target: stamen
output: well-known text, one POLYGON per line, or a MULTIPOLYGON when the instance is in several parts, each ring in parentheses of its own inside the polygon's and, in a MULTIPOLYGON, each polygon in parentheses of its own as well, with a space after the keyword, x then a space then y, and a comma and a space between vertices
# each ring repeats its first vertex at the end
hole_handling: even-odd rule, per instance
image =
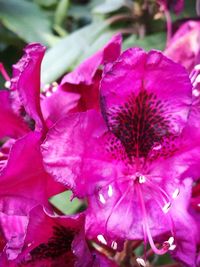
POLYGON ((145 263, 144 259, 140 258, 137 258, 136 261, 141 267, 146 267, 146 263, 145 263))
POLYGON ((172 250, 171 251, 175 249, 176 247, 176 245, 174 243, 174 237, 171 237, 167 240, 169 241, 163 242, 165 243, 162 245, 166 245, 168 248, 168 250, 172 250))
POLYGON ((10 81, 10 78, 7 72, 2 63, 0 63, 0 72, 6 81, 10 81))
POLYGON ((57 82, 53 82, 52 85, 52 92, 56 92, 58 88, 58 83, 57 82))
POLYGON ((49 90, 50 86, 50 84, 45 84, 43 88, 44 93, 45 92, 49 90))
POLYGON ((143 226, 144 236, 146 240, 146 235, 147 235, 149 243, 152 249, 156 254, 161 255, 165 254, 168 251, 169 247, 170 246, 164 246, 160 249, 159 249, 156 247, 151 234, 147 219, 147 215, 145 205, 143 198, 141 189, 139 184, 136 184, 136 188, 138 196, 138 197, 141 207, 143 218, 143 226))
POLYGON ((156 144, 158 145, 153 146, 152 150, 156 150, 157 151, 161 149, 162 147, 162 145, 160 144, 156 144))
POLYGON ((4 84, 5 88, 10 89, 11 83, 11 82, 7 80, 4 84))
POLYGON ((171 236, 168 240, 168 242, 170 245, 171 246, 174 242, 174 237, 171 236))
POLYGON ((116 250, 117 248, 117 243, 114 241, 112 241, 111 246, 112 249, 116 250))
POLYGON ((166 203, 171 202, 171 200, 169 196, 165 191, 166 190, 164 190, 158 185, 154 183, 153 184, 149 178, 147 181, 149 183, 147 183, 149 187, 150 187, 154 190, 156 190, 160 193, 166 198, 164 199, 163 199, 165 203, 166 205, 166 203))
POLYGON ((108 190, 108 196, 111 197, 112 197, 113 193, 113 189, 111 185, 109 185, 108 190))
POLYGON ((46 97, 49 97, 53 94, 49 91, 46 92, 46 97))
POLYGON ((200 81, 200 75, 198 75, 195 80, 196 83, 198 84, 200 81))
POLYGON ((195 65, 194 69, 198 71, 199 69, 200 71, 200 64, 196 64, 198 65, 195 65))
POLYGON ((166 203, 162 209, 164 213, 167 213, 169 210, 171 206, 171 203, 169 202, 167 203, 166 203))
POLYGON ((196 205, 198 206, 199 207, 200 207, 200 203, 196 205))
POLYGON ((196 97, 199 97, 200 93, 199 90, 195 89, 192 90, 192 95, 196 97))
POLYGON ((107 241, 105 240, 104 236, 100 234, 100 235, 97 236, 98 241, 105 245, 107 245, 107 241))
POLYGON ((122 195, 114 206, 115 207, 112 207, 111 211, 106 221, 105 226, 107 230, 108 224, 108 223, 112 215, 118 207, 120 204, 128 194, 131 188, 128 186, 127 189, 122 195))
POLYGON ((101 203, 104 204, 106 203, 106 201, 104 197, 100 192, 99 194, 99 198, 101 203))
POLYGON ((174 192, 172 196, 173 199, 176 199, 178 196, 180 192, 181 191, 177 188, 174 192))
POLYGON ((142 175, 140 175, 139 178, 139 183, 141 184, 146 182, 146 177, 142 175))

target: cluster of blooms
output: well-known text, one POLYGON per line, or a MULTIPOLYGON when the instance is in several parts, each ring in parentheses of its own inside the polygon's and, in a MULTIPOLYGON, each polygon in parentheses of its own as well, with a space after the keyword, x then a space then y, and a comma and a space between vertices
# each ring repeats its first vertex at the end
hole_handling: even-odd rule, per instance
POLYGON ((81 64, 78 68, 64 76, 59 84, 54 83, 47 87, 40 84, 40 69, 45 50, 41 44, 30 44, 25 48, 23 56, 13 68, 13 75, 10 79, 1 64, 1 71, 7 81, 6 88, 0 91, 1 106, 0 119, 0 137, 3 142, 0 153, 0 267, 21 267, 25 266, 46 267, 54 266, 97 267, 116 267, 120 265, 116 255, 122 250, 127 240, 132 241, 132 250, 136 243, 144 241, 144 255, 134 259, 133 266, 147 266, 147 247, 149 243, 152 251, 159 255, 169 252, 174 259, 186 266, 200 266, 200 165, 200 82, 199 52, 200 22, 188 22, 183 25, 172 39, 164 53, 157 51, 146 52, 138 48, 133 48, 121 53, 121 36, 117 35, 101 50, 81 64), (63 215, 53 209, 48 198, 67 189, 72 190, 74 198, 87 199, 87 210, 75 215, 63 215))

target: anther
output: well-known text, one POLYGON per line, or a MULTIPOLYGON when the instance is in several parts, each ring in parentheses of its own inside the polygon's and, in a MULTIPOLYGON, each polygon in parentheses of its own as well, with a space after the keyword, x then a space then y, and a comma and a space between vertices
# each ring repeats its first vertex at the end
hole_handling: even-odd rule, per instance
POLYGON ((140 175, 139 178, 139 183, 141 184, 146 182, 146 177, 142 175, 140 175))
POLYGON ((177 198, 180 192, 181 191, 177 188, 173 193, 172 198, 175 199, 177 198))
POLYGON ((139 265, 139 266, 144 267, 146 267, 147 266, 144 260, 145 259, 139 258, 137 258, 136 261, 139 265))
POLYGON ((192 95, 196 97, 199 97, 200 93, 199 90, 195 89, 192 90, 192 95))
POLYGON ((112 249, 116 250, 117 248, 117 243, 114 241, 112 241, 111 246, 112 249))
POLYGON ((174 243, 174 237, 171 237, 167 240, 169 241, 164 242, 163 246, 164 245, 167 245, 168 246, 168 250, 172 250, 171 251, 175 249, 176 247, 176 245, 174 243))
POLYGON ((100 235, 97 236, 98 241, 105 245, 107 245, 107 241, 105 240, 104 236, 100 234, 100 235))
POLYGON ((44 93, 45 92, 49 90, 50 86, 50 84, 45 84, 43 88, 44 93))
POLYGON ((196 64, 198 65, 195 65, 194 69, 196 70, 200 70, 200 64, 196 64))
POLYGON ((100 201, 103 205, 104 203, 105 205, 106 201, 103 195, 100 193, 99 196, 100 201))
POLYGON ((10 89, 11 83, 11 82, 7 80, 4 84, 5 88, 10 89))
POLYGON ((46 97, 49 97, 53 94, 51 92, 47 91, 46 93, 46 97))
POLYGON ((169 202, 165 204, 162 209, 164 213, 167 213, 169 210, 171 206, 171 203, 169 202))
POLYGON ((111 197, 112 197, 113 193, 113 189, 111 185, 109 185, 108 190, 108 196, 111 197))

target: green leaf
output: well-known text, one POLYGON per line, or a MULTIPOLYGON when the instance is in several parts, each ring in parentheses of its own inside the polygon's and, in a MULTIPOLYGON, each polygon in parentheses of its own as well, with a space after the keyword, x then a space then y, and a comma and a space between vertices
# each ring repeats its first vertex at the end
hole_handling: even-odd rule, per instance
POLYGON ((83 53, 76 63, 75 66, 79 65, 83 61, 91 56, 105 45, 112 37, 116 32, 110 30, 103 33, 98 37, 97 38, 91 45, 89 49, 84 52, 86 53, 83 53))
POLYGON ((53 5, 56 5, 57 4, 57 0, 34 0, 34 2, 35 2, 39 5, 45 7, 49 7, 53 5))
POLYGON ((80 29, 65 37, 53 47, 47 51, 47 52, 42 63, 42 81, 44 84, 53 82, 59 78, 68 71, 72 70, 72 69, 76 64, 80 58, 90 50, 92 45, 99 36, 106 30, 107 26, 106 22, 102 21, 101 23, 93 23, 80 29))
POLYGON ((75 198, 71 201, 72 192, 70 191, 65 191, 65 192, 58 194, 50 198, 49 201, 52 205, 62 212, 62 213, 70 215, 70 214, 74 214, 80 209, 83 204, 83 202, 82 202, 76 198, 75 198))
POLYGON ((93 9, 93 12, 96 13, 101 14, 105 14, 116 11, 121 8, 125 6, 130 5, 130 3, 126 0, 105 0, 105 2, 99 5, 93 9))
POLYGON ((139 47, 143 48, 148 51, 152 49, 162 50, 165 48, 166 40, 166 33, 162 32, 158 33, 157 33, 150 35, 143 37, 145 38, 139 39, 134 35, 131 36, 125 40, 123 44, 123 48, 124 50, 131 47, 139 47))
POLYGON ((70 1, 68 0, 60 0, 57 6, 55 13, 55 18, 54 20, 56 25, 62 26, 62 24, 64 20, 67 16, 67 12, 69 7, 70 1))
POLYGON ((54 36, 51 31, 51 27, 50 22, 48 18, 44 12, 38 7, 36 3, 23 0, 18 1, 14 0, 0 0, 0 20, 3 24, 3 25, 16 34, 21 38, 27 42, 40 42, 46 45, 53 45, 57 41, 57 37, 54 36))

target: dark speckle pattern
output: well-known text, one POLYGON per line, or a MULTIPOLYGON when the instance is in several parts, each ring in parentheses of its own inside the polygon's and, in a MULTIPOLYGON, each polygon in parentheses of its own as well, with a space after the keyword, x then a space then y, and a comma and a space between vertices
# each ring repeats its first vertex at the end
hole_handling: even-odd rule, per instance
POLYGON ((74 233, 62 226, 54 226, 53 229, 53 236, 49 239, 47 243, 43 243, 41 244, 30 252, 31 255, 33 260, 36 259, 42 259, 47 258, 54 259, 62 255, 68 251, 71 250, 71 244, 73 240, 74 236, 74 233))
POLYGON ((170 135, 170 120, 167 104, 163 101, 159 100, 155 94, 147 92, 146 90, 142 90, 137 96, 131 95, 125 104, 117 107, 110 108, 104 115, 110 131, 113 135, 113 137, 109 139, 109 143, 108 150, 112 153, 119 154, 119 149, 120 151, 121 159, 125 159, 125 157, 132 161, 136 158, 147 158, 151 154, 152 158, 158 155, 158 151, 152 154, 152 149, 162 143, 162 153, 170 153, 171 149, 167 152, 169 142, 168 141, 175 138, 170 135), (165 146, 167 149, 164 149, 165 146))
POLYGON ((62 266, 72 266, 67 264, 73 262, 73 256, 71 250, 71 244, 74 238, 75 232, 60 225, 55 225, 57 226, 53 226, 53 230, 52 237, 50 237, 46 243, 42 243, 38 246, 31 250, 29 253, 30 256, 22 260, 18 265, 19 267, 26 266, 43 266, 41 267, 57 266, 57 262, 58 263, 62 262, 62 266), (40 263, 39 265, 37 264, 40 263))

